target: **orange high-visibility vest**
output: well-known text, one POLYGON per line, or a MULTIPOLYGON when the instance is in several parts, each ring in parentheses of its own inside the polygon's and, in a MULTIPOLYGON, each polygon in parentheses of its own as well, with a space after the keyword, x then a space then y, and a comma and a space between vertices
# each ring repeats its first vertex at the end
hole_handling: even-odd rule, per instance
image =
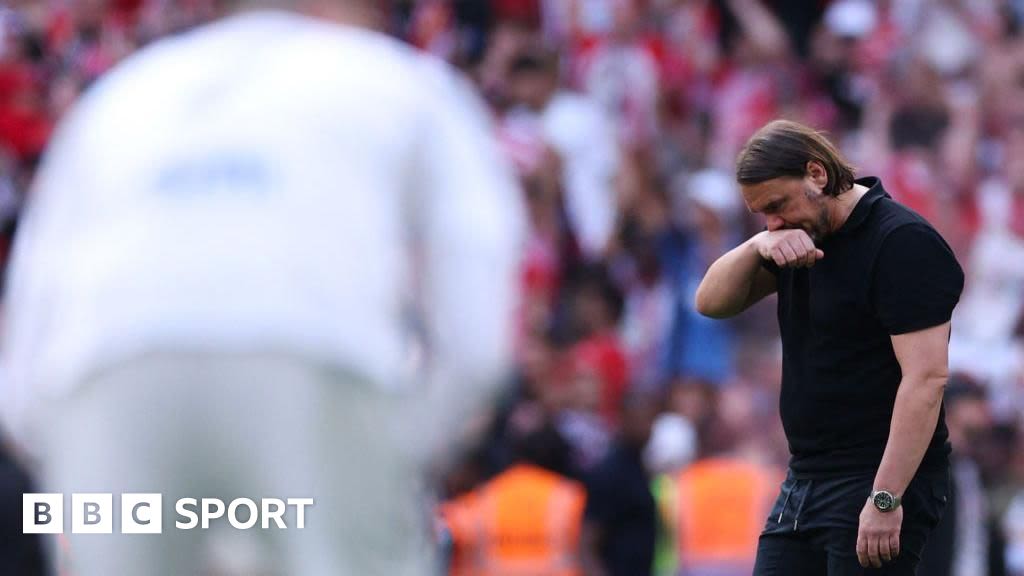
POLYGON ((517 465, 498 476, 479 489, 442 506, 442 514, 452 537, 454 552, 450 576, 579 576, 579 541, 586 490, 578 483, 535 466, 517 465))
POLYGON ((678 475, 676 491, 679 564, 684 573, 702 568, 733 566, 743 568, 753 566, 759 537, 778 492, 783 477, 779 471, 737 459, 713 458, 695 462, 678 475))

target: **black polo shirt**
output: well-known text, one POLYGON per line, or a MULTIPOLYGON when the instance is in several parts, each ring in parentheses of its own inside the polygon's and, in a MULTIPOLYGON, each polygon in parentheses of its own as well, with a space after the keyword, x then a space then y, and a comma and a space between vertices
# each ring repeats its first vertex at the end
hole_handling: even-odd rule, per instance
MULTIPOLYGON (((930 224, 914 212, 891 199, 878 178, 862 178, 856 182, 869 188, 840 229, 817 245, 826 255, 811 268, 780 269, 770 262, 765 266, 777 275, 778 317, 783 345, 783 364, 780 412, 792 456, 790 466, 796 476, 810 478, 875 473, 886 446, 901 371, 889 337, 932 327, 948 321, 963 289, 964 275, 950 247, 930 224)), ((921 467, 922 471, 947 466, 949 449, 943 411, 921 467)))

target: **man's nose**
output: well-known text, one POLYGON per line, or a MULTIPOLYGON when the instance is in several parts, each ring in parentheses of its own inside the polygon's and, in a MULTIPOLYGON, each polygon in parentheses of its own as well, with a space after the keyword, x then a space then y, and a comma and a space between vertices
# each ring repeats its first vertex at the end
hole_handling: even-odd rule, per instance
POLYGON ((784 228, 784 222, 779 216, 773 215, 767 215, 767 227, 769 231, 775 231, 784 228))

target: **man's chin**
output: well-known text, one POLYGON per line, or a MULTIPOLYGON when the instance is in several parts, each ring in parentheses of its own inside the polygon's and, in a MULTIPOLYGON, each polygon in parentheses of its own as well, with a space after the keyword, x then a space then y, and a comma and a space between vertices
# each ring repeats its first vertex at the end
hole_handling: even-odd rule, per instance
POLYGON ((822 230, 818 229, 802 228, 808 235, 816 246, 829 235, 822 230))

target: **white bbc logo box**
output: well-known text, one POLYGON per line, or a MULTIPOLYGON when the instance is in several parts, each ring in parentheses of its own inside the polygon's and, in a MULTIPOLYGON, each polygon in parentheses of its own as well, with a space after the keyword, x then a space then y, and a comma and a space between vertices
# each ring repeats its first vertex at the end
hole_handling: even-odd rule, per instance
MULTIPOLYGON (((226 503, 218 498, 180 498, 173 507, 178 515, 172 527, 180 530, 209 529, 212 521, 220 519, 237 530, 260 529, 304 529, 306 508, 314 506, 315 500, 309 497, 289 498, 262 498, 257 501, 243 496, 226 503), (287 510, 294 510, 294 521, 290 528, 285 518, 287 510)), ((111 493, 74 493, 70 495, 70 511, 65 515, 65 496, 58 493, 23 493, 23 532, 27 534, 63 534, 65 529, 65 517, 70 516, 71 534, 112 534, 114 530, 115 500, 111 493)), ((124 493, 119 496, 120 534, 162 534, 162 495, 158 493, 124 493)))
MULTIPOLYGON (((96 534, 111 534, 113 530, 114 507, 112 493, 76 493, 71 495, 71 533, 96 534)), ((121 494, 120 502, 121 520, 121 534, 162 534, 162 495, 151 493, 121 494)), ((64 494, 48 494, 26 493, 23 497, 23 532, 27 534, 62 534, 64 530, 64 494)))

